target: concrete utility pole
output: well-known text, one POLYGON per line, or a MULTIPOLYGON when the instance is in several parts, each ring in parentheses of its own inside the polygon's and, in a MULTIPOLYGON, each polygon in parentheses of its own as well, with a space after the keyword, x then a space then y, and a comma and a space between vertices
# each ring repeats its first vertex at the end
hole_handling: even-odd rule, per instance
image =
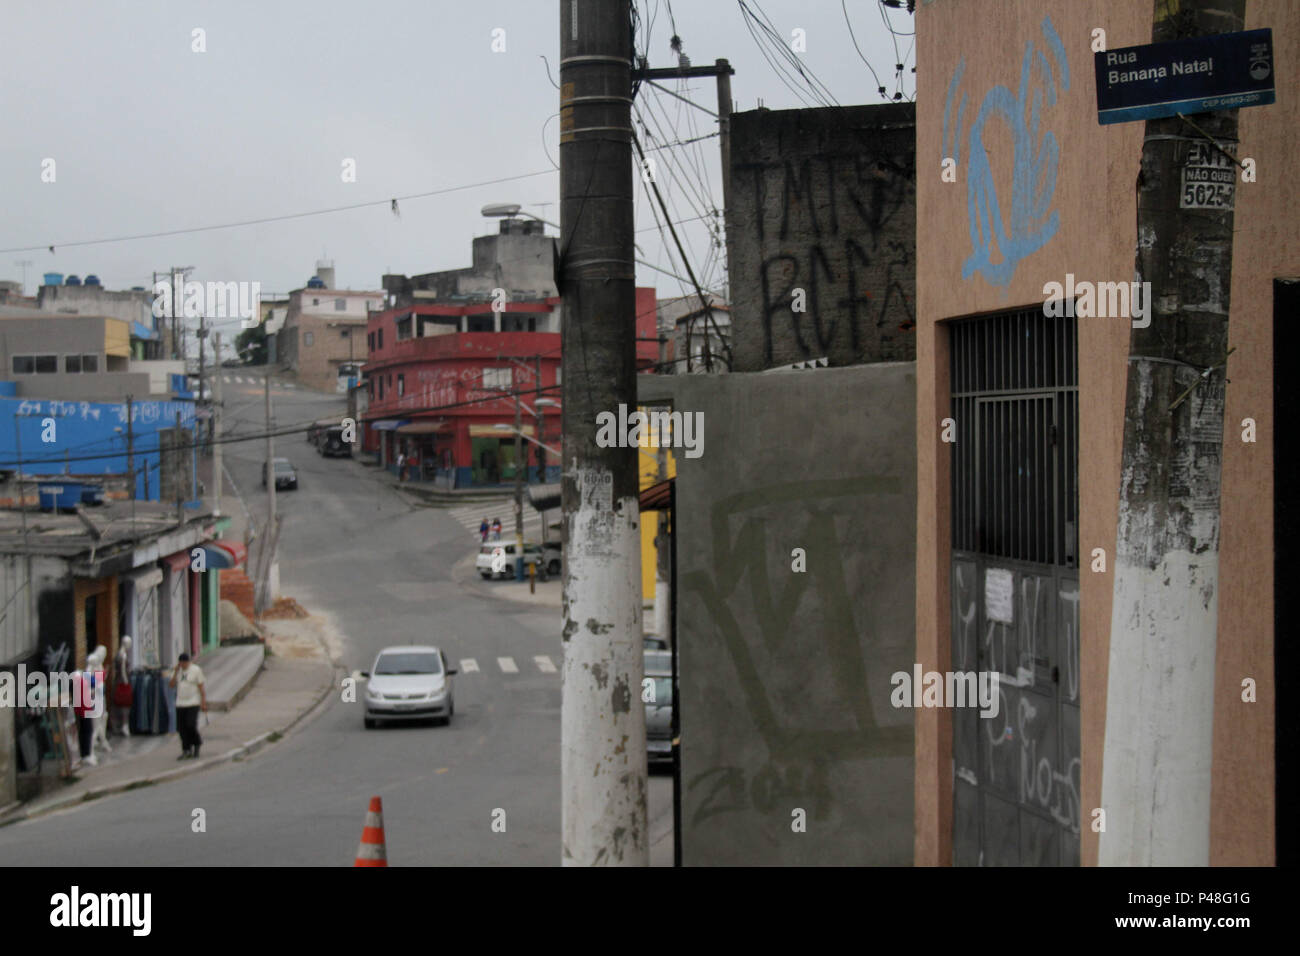
POLYGON ((599 447, 596 414, 635 407, 635 286, 630 105, 632 51, 629 0, 570 0, 560 3, 561 50, 560 73, 561 250, 560 291, 564 305, 562 348, 563 375, 564 659, 562 714, 562 862, 566 865, 648 865, 646 723, 639 691, 643 674, 637 447, 599 447))
MULTIPOLYGON (((1180 209, 1181 174, 1192 146, 1215 148, 1184 118, 1148 119, 1137 186, 1138 280, 1150 282, 1150 326, 1132 329, 1128 369, 1110 645, 1102 797, 1107 827, 1099 836, 1099 864, 1141 866, 1204 866, 1209 864, 1212 730, 1214 708, 1221 464, 1233 234, 1233 210, 1180 209)), ((1153 42, 1242 30, 1245 0, 1154 0, 1153 42)), ((1198 114, 1194 124, 1231 151, 1237 143, 1237 110, 1198 114)))
POLYGON ((521 410, 521 399, 516 389, 514 396, 514 496, 516 549, 515 553, 517 578, 521 580, 525 572, 524 565, 524 541, 522 508, 524 467, 521 410))
POLYGON ((215 347, 213 381, 213 400, 211 404, 211 430, 213 454, 212 485, 210 493, 212 514, 221 515, 221 503, 223 479, 223 464, 220 426, 222 410, 222 381, 220 360, 222 340, 221 332, 214 332, 214 343, 215 347))
POLYGON ((262 567, 259 568, 259 575, 263 580, 263 610, 274 602, 275 555, 272 541, 276 527, 276 489, 274 467, 274 449, 273 434, 274 424, 271 391, 271 366, 267 364, 264 381, 266 446, 264 472, 267 491, 267 520, 264 534, 262 567))

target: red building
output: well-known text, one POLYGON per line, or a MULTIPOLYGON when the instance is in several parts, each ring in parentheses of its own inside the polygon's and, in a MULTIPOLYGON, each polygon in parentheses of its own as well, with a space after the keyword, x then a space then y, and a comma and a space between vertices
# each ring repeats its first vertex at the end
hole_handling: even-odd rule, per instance
MULTIPOLYGON (((558 450, 561 432, 560 402, 561 368, 560 300, 556 297, 508 302, 496 313, 489 296, 474 296, 477 301, 437 304, 410 304, 370 314, 367 330, 368 361, 363 370, 369 403, 362 450, 377 454, 381 465, 393 470, 399 453, 408 456, 410 477, 461 487, 513 484, 515 475, 515 392, 520 397, 526 481, 559 481, 560 457, 544 451, 534 441, 558 450)), ((657 361, 655 289, 636 289, 637 367, 648 368, 657 361)))

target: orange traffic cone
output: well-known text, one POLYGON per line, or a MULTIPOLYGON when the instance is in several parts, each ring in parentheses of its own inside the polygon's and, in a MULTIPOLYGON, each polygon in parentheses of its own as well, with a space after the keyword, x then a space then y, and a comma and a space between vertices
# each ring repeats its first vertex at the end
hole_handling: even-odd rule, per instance
POLYGON ((371 798, 354 866, 358 867, 387 867, 385 835, 382 814, 382 801, 378 795, 371 798))

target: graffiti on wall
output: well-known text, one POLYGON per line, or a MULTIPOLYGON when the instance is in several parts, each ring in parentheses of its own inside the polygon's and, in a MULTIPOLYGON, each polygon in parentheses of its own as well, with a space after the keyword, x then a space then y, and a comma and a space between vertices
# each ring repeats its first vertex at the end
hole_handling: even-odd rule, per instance
POLYGON ((840 542, 835 517, 865 498, 900 495, 902 482, 890 475, 784 483, 728 496, 712 506, 710 567, 683 575, 683 590, 700 600, 705 620, 703 633, 716 634, 736 675, 736 688, 751 725, 770 756, 765 764, 749 773, 737 766, 712 767, 683 782, 694 806, 692 828, 719 814, 805 805, 811 820, 828 821, 835 803, 831 780, 840 762, 868 758, 912 755, 912 726, 883 726, 876 720, 868 676, 868 655, 882 653, 855 619, 855 604, 861 601, 860 582, 849 581, 843 560, 832 557, 809 564, 806 573, 789 574, 789 566, 769 564, 774 517, 784 533, 815 544, 819 555, 842 556, 858 546, 856 541, 840 542), (826 676, 825 697, 814 701, 803 691, 793 696, 774 682, 774 674, 797 671, 801 689, 814 669, 826 676), (788 661, 789 669, 766 666, 768 660, 788 661))
POLYGON ((792 338, 800 356, 807 358, 826 356, 839 351, 857 359, 865 343, 909 331, 915 325, 912 298, 913 255, 907 229, 896 229, 890 224, 911 205, 914 176, 911 156, 820 155, 768 163, 738 163, 732 168, 739 189, 750 190, 761 257, 755 278, 759 290, 765 366, 773 364, 774 342, 792 338))
POLYGON ((1017 91, 1000 84, 988 89, 962 142, 967 96, 960 89, 965 67, 964 57, 959 61, 949 84, 944 113, 942 158, 953 158, 965 171, 969 233, 972 251, 961 267, 963 280, 980 273, 990 285, 1007 287, 1020 261, 1047 244, 1060 229, 1059 211, 1052 209, 1060 148, 1051 129, 1039 130, 1044 110, 1056 104, 1058 84, 1062 91, 1070 88, 1070 72, 1065 50, 1049 16, 1040 25, 1042 40, 1026 42, 1017 91), (992 134, 991 119, 1000 120, 1009 135, 1011 151, 989 151, 985 137, 992 134), (993 163, 1000 163, 1003 183, 1010 173, 1010 202, 998 194, 993 163))

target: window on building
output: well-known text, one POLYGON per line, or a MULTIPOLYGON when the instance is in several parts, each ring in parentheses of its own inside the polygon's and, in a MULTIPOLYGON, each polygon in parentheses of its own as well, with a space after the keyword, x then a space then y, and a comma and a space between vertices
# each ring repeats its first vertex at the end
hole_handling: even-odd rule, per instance
POLYGON ((399 373, 397 377, 397 391, 399 396, 404 395, 404 374, 399 373))
POLYGON ((555 371, 555 383, 557 386, 562 384, 562 367, 558 364, 555 371))
POLYGON ((335 311, 346 311, 346 299, 342 298, 337 298, 334 302, 334 307, 335 311))
POLYGON ((314 333, 311 331, 306 331, 304 334, 304 345, 308 347, 312 346, 314 342, 314 333))
POLYGON ((46 354, 44 355, 16 355, 11 357, 12 366, 14 374, 53 373, 58 373, 58 356, 54 354, 46 354))
POLYGON ((379 329, 376 333, 376 340, 378 349, 383 349, 383 330, 379 329))
POLYGON ((509 389, 512 384, 512 369, 508 367, 502 368, 483 368, 483 388, 509 389))
POLYGON ((319 298, 313 298, 312 302, 314 306, 315 305, 319 305, 320 301, 319 298))
POLYGON ((374 352, 374 333, 367 333, 367 345, 368 351, 374 352))
POLYGON ((378 396, 380 401, 382 401, 384 396, 384 381, 381 376, 378 380, 378 390, 379 388, 378 396))
POLYGON ((83 373, 96 373, 98 370, 98 354, 83 354, 81 357, 81 368, 83 373))
POLYGON ((395 320, 396 341, 400 341, 412 338, 413 332, 413 320, 414 314, 410 313, 395 320))

